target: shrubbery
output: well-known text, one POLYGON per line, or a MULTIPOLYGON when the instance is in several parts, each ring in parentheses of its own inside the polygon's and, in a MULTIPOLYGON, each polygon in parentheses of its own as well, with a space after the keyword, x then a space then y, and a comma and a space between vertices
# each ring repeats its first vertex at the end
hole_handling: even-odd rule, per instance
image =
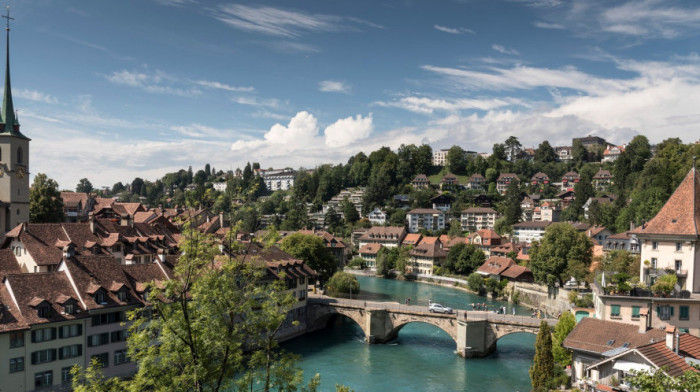
POLYGON ((339 271, 334 274, 326 284, 326 292, 332 296, 336 296, 346 294, 355 294, 359 293, 360 289, 360 285, 356 277, 353 275, 345 272, 339 271))

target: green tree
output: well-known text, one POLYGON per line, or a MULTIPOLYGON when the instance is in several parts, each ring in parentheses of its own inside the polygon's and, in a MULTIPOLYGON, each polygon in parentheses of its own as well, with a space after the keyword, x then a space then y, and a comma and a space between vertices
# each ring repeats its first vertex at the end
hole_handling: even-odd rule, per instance
POLYGON ((484 253, 472 244, 458 243, 450 248, 444 265, 451 272, 463 275, 468 275, 470 274, 483 264, 486 258, 484 253))
POLYGON ((422 144, 417 150, 415 155, 414 160, 415 173, 428 173, 432 165, 432 148, 427 144, 422 144))
POLYGON ((89 193, 93 191, 94 189, 92 183, 86 178, 82 178, 79 182, 76 187, 76 192, 81 193, 89 193))
POLYGON ((481 289, 483 282, 483 278, 480 274, 476 273, 473 273, 468 277, 467 282, 469 289, 477 293, 481 291, 481 289))
POLYGON ((465 152, 460 146, 454 145, 448 150, 447 159, 447 165, 449 169, 452 173, 462 174, 465 170, 466 162, 465 156, 465 152))
POLYGON ((360 285, 359 282, 355 276, 346 272, 338 271, 329 279, 326 285, 326 290, 331 296, 346 295, 351 295, 359 293, 360 289, 360 285))
POLYGON ((529 370, 533 392, 546 392, 550 390, 551 382, 554 377, 554 366, 552 350, 552 336, 549 326, 546 321, 542 320, 540 326, 535 345, 535 353, 533 363, 529 370))
POLYGON ((31 223, 45 223, 60 222, 64 221, 63 203, 56 180, 48 178, 44 173, 38 173, 35 177, 29 192, 29 218, 31 223))
POLYGON ((359 220, 360 216, 354 204, 348 200, 347 196, 341 204, 344 217, 346 222, 350 224, 353 224, 359 220))
POLYGON ((517 160, 522 148, 522 145, 516 136, 510 136, 505 142, 505 148, 507 152, 509 161, 513 162, 517 161, 517 160))
POLYGON ((342 220, 339 213, 335 209, 333 206, 330 206, 327 211, 324 217, 324 224, 328 229, 331 233, 336 233, 339 228, 343 226, 342 220))
POLYGON ((555 328, 552 339, 553 340, 552 349, 553 357, 555 362, 562 367, 565 367, 571 364, 572 357, 572 353, 562 345, 564 340, 576 325, 576 319, 573 313, 567 311, 561 314, 555 328))
POLYGON ((632 371, 632 374, 627 376, 626 379, 636 390, 647 392, 661 392, 674 391, 695 392, 700 390, 700 373, 695 366, 695 370, 687 370, 681 375, 675 378, 668 375, 668 368, 665 367, 654 371, 632 371))
POLYGON ((534 158, 535 162, 544 163, 551 163, 557 161, 557 155, 555 151, 547 140, 544 140, 538 147, 535 151, 535 156, 534 158))
MULTIPOLYGON (((544 283, 552 286, 557 282, 563 285, 563 281, 568 278, 567 274, 573 270, 568 267, 578 265, 589 266, 592 259, 592 243, 584 233, 580 233, 571 225, 567 223, 555 223, 547 227, 545 234, 541 242, 534 241, 529 252, 530 258, 530 267, 537 282, 544 283)), ((581 271, 576 269, 574 277, 578 280, 582 280, 586 277, 580 275, 581 271)))
POLYGON ((183 241, 180 246, 182 253, 174 270, 175 278, 162 283, 162 288, 151 284, 149 298, 152 307, 137 309, 129 316, 134 322, 129 329, 128 356, 139 364, 137 372, 129 384, 131 390, 211 391, 229 390, 234 379, 238 390, 255 382, 264 391, 286 388, 300 383, 301 373, 291 356, 277 350, 276 336, 295 300, 287 290, 283 280, 268 280, 261 263, 244 262, 234 257, 217 257, 217 243, 215 239, 188 228, 183 233, 183 241), (151 311, 159 316, 149 318, 151 311))
POLYGON ((387 247, 382 247, 377 253, 375 264, 376 273, 381 276, 388 277, 390 272, 392 268, 390 257, 390 251, 387 247))
POLYGON ((522 196, 520 190, 519 183, 516 181, 511 181, 508 187, 504 203, 503 214, 506 224, 511 226, 519 222, 522 218, 522 210, 521 206, 522 196))
POLYGON ((313 235, 309 235, 300 233, 294 233, 285 237, 280 244, 280 249, 289 254, 304 261, 310 267, 319 273, 322 281, 326 281, 334 274, 337 269, 336 261, 324 243, 322 239, 313 235))
POLYGON ((74 365, 70 370, 71 376, 71 387, 74 392, 119 392, 128 390, 128 382, 115 377, 110 379, 105 378, 102 372, 102 365, 97 358, 93 357, 88 368, 84 369, 78 365, 74 365))

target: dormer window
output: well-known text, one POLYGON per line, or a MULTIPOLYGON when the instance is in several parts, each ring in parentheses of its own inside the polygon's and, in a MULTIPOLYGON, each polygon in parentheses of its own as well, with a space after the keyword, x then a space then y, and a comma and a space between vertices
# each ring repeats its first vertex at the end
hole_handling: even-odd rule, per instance
POLYGON ((123 289, 117 292, 117 294, 118 299, 122 302, 126 302, 127 298, 127 291, 124 289, 123 289))
POLYGON ((106 304, 104 291, 101 290, 95 293, 95 302, 98 304, 106 304))
POLYGON ((68 303, 64 305, 64 312, 69 315, 74 314, 75 310, 75 304, 73 303, 68 303))
POLYGON ((37 307, 37 311, 38 317, 45 318, 47 318, 50 314, 50 312, 51 308, 47 305, 42 305, 37 307))

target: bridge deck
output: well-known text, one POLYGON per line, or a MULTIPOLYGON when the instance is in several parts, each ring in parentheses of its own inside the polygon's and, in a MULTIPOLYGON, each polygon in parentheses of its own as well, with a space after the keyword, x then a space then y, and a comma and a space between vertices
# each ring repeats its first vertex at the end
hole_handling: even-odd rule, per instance
MULTIPOLYGON (((480 321, 484 320, 492 323, 503 324, 511 324, 527 326, 539 326, 541 320, 533 317, 525 316, 502 314, 486 311, 481 311, 456 309, 453 314, 442 314, 429 312, 426 306, 405 305, 394 302, 369 301, 334 298, 316 295, 310 296, 306 299, 309 305, 315 304, 328 306, 370 310, 385 310, 394 313, 399 313, 433 317, 440 318, 451 318, 460 321, 480 321)), ((543 319, 551 326, 556 325, 557 319, 543 319)))

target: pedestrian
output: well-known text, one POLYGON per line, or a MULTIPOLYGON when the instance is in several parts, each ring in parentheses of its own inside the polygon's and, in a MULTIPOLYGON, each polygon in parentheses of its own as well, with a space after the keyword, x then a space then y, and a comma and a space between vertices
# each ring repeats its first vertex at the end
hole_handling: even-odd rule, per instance
POLYGON ((512 307, 512 315, 515 315, 515 307, 512 307))

